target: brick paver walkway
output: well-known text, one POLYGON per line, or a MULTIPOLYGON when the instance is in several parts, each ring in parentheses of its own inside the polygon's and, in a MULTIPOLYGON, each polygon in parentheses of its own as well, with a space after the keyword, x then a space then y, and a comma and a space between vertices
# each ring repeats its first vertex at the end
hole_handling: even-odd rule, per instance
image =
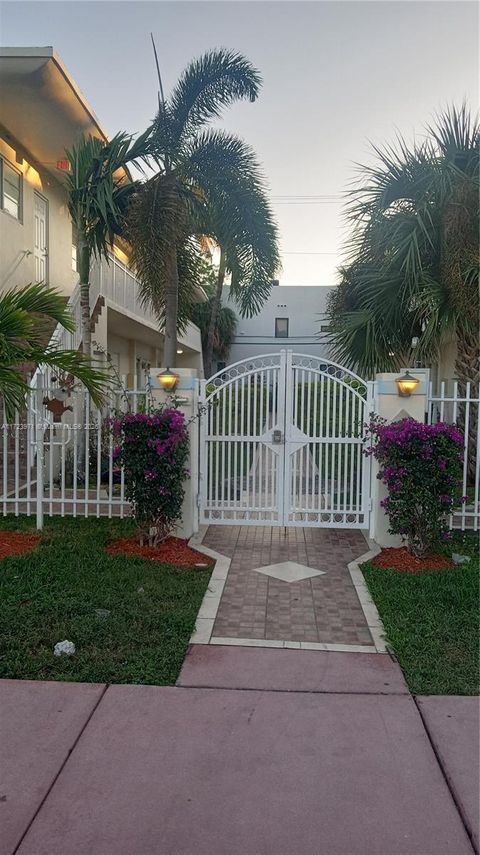
POLYGON ((210 526, 203 540, 204 545, 232 559, 214 624, 212 638, 280 640, 294 642, 371 646, 373 642, 364 613, 346 565, 367 550, 365 539, 359 531, 309 528, 291 528, 287 529, 264 527, 210 526), (320 575, 298 581, 288 582, 252 571, 258 567, 290 561, 324 572, 320 575))

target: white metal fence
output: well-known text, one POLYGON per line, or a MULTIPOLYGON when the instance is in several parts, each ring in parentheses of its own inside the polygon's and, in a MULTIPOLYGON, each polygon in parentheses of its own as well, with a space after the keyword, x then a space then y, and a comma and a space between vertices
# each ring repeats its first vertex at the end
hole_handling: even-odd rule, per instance
POLYGON ((457 381, 449 384, 442 382, 438 392, 434 392, 432 384, 430 384, 428 400, 428 423, 446 422, 457 425, 464 435, 463 494, 468 500, 454 511, 450 519, 450 527, 463 530, 470 529, 477 531, 480 527, 480 509, 479 502, 480 480, 480 429, 479 406, 479 391, 472 388, 469 382, 462 391, 457 381))
POLYGON ((3 515, 12 514, 36 515, 37 527, 42 528, 44 516, 127 516, 130 508, 125 498, 123 471, 117 466, 114 455, 114 441, 109 426, 110 418, 125 411, 148 411, 152 404, 150 388, 147 381, 145 387, 126 390, 120 386, 112 389, 107 402, 100 411, 92 402, 89 395, 81 388, 76 388, 66 395, 60 391, 50 371, 37 371, 34 378, 35 384, 24 413, 17 413, 11 425, 2 419, 0 450, 0 505, 3 515), (64 413, 55 415, 47 405, 54 400, 64 409, 64 413))
MULTIPOLYGON (((361 419, 360 404, 353 397, 354 388, 320 366, 302 363, 290 369, 290 422, 278 418, 278 412, 286 414, 285 382, 278 383, 279 365, 253 365, 229 379, 225 373, 203 392, 203 398, 217 403, 202 420, 202 439, 210 454, 203 458, 201 488, 203 521, 218 522, 220 518, 259 524, 270 514, 270 525, 288 519, 287 524, 360 525, 368 513, 370 490, 366 481, 367 469, 362 467, 362 477, 350 475, 362 466, 359 441, 353 427, 361 419), (286 473, 284 458, 285 438, 292 445, 291 465, 286 473), (287 514, 279 505, 282 477, 288 498, 287 514), (317 409, 324 397, 331 414, 326 411, 323 419, 317 409), (349 497, 354 482, 362 498, 349 497), (327 445, 332 450, 329 458, 325 457, 327 445), (324 395, 328 382, 332 395, 324 395)), ((47 404, 62 397, 51 370, 35 372, 32 391, 24 413, 17 413, 12 425, 0 417, 0 513, 35 515, 40 526, 44 516, 126 516, 130 510, 125 498, 123 474, 115 461, 113 440, 107 422, 117 412, 149 410, 152 402, 148 381, 140 388, 126 389, 119 384, 111 390, 108 403, 99 411, 80 387, 70 391, 63 402, 65 413, 55 416, 47 404)), ((436 392, 430 384, 427 406, 428 423, 445 422, 457 425, 464 435, 463 494, 468 498, 450 517, 450 528, 480 530, 480 440, 479 393, 468 384, 462 391, 458 383, 442 383, 436 392)))

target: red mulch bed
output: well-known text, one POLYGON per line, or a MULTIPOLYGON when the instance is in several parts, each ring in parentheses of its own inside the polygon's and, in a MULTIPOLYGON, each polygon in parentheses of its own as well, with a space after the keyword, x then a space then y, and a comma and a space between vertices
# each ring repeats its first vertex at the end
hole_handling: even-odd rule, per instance
POLYGON ((170 537, 155 547, 146 545, 141 547, 136 536, 129 538, 121 538, 111 543, 107 548, 108 553, 114 555, 141 556, 140 557, 180 566, 195 566, 200 564, 210 566, 214 563, 209 557, 189 547, 186 541, 175 537, 170 537))
POLYGON ((417 559, 405 547, 399 548, 386 548, 382 550, 380 554, 371 561, 372 565, 386 569, 393 569, 400 572, 415 573, 430 570, 442 570, 451 569, 454 565, 451 559, 445 555, 435 554, 431 554, 423 559, 417 559))
POLYGON ((37 546, 41 539, 40 535, 27 534, 18 532, 6 531, 0 531, 0 560, 12 556, 20 556, 32 551, 37 546))

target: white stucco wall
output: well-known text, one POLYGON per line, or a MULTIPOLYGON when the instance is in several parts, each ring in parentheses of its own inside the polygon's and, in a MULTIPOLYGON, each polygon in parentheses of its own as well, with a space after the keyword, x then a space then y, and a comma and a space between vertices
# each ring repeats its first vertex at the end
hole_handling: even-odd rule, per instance
POLYGON ((21 220, 17 220, 8 213, 0 209, 0 290, 24 286, 35 280, 34 239, 34 196, 35 190, 48 201, 48 280, 51 285, 68 295, 74 290, 78 275, 72 269, 71 251, 72 243, 72 227, 66 204, 65 192, 58 181, 40 167, 36 168, 23 156, 25 152, 13 142, 9 143, 4 137, 0 136, 0 154, 13 168, 22 173, 22 187, 23 199, 21 220))
POLYGON ((235 304, 231 299, 227 289, 224 295, 224 304, 232 308, 238 316, 237 334, 231 350, 229 364, 253 356, 277 351, 286 348, 292 349, 297 352, 328 358, 328 346, 325 330, 322 335, 321 327, 325 325, 326 300, 331 289, 326 287, 288 286, 273 286, 269 298, 258 315, 252 318, 241 318, 235 304), (288 318, 289 322, 288 338, 275 336, 275 318, 288 318))

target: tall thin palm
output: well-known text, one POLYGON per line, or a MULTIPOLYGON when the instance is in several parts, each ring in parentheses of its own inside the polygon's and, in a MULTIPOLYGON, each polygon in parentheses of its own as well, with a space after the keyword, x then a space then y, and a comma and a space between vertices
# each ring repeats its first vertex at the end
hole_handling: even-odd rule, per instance
MULTIPOLYGON (((256 100, 261 78, 256 70, 242 55, 226 50, 213 50, 188 65, 167 101, 162 99, 152 135, 158 172, 133 197, 129 215, 129 238, 132 249, 131 259, 141 282, 144 299, 153 306, 164 327, 165 340, 164 361, 169 367, 175 366, 177 328, 185 322, 192 310, 192 294, 195 283, 195 257, 199 250, 197 238, 206 234, 222 247, 217 292, 220 296, 226 271, 231 271, 233 287, 239 295, 239 306, 242 313, 255 313, 268 295, 278 261, 275 226, 269 210, 259 169, 251 149, 236 137, 204 126, 219 117, 222 109, 238 99, 256 100)), ((215 305, 218 312, 219 300, 217 295, 215 305)))
POLYGON ((445 341, 454 337, 456 343, 456 375, 461 384, 479 382, 478 293, 479 169, 479 126, 464 104, 460 109, 452 107, 438 117, 436 125, 427 127, 427 140, 411 147, 400 137, 397 145, 375 150, 379 163, 372 167, 361 167, 359 183, 349 195, 348 214, 351 227, 348 264, 341 270, 341 284, 332 296, 329 309, 334 352, 339 359, 369 375, 378 370, 395 370, 407 359, 434 361, 445 341), (419 343, 412 352, 412 339, 419 343))
POLYGON ((219 260, 215 290, 211 299, 210 322, 204 354, 204 365, 207 378, 212 373, 215 333, 218 316, 221 310, 222 294, 226 276, 230 276, 230 293, 241 316, 251 316, 258 313, 271 290, 274 277, 280 263, 277 245, 277 233, 260 170, 253 152, 245 143, 238 141, 236 155, 237 162, 235 170, 226 171, 224 180, 211 187, 205 184, 206 200, 195 225, 201 235, 206 235, 219 249, 219 260))
POLYGON ((91 344, 90 274, 93 257, 107 258, 115 236, 123 233, 124 219, 129 199, 139 183, 132 180, 126 171, 128 165, 134 163, 138 166, 140 161, 148 157, 151 128, 132 142, 132 137, 123 132, 118 133, 109 142, 91 136, 83 140, 66 153, 71 168, 65 178, 68 197, 68 208, 77 234, 77 259, 79 275, 83 353, 91 355, 91 344))
POLYGON ((90 359, 77 351, 59 350, 52 346, 45 346, 45 341, 53 323, 62 325, 66 330, 73 332, 75 328, 74 320, 67 308, 64 296, 42 283, 6 292, 0 295, 0 395, 3 400, 5 414, 8 420, 12 419, 16 410, 21 409, 30 390, 24 372, 25 364, 41 364, 50 366, 58 371, 76 378, 85 385, 97 405, 101 404, 103 391, 108 380, 107 374, 93 366, 90 359))
MULTIPOLYGON (((215 303, 218 277, 210 262, 205 261, 200 264, 199 273, 202 287, 208 299, 198 303, 193 307, 192 320, 200 328, 204 366, 207 364, 207 346, 211 334, 212 314, 216 313, 213 336, 213 348, 212 355, 215 360, 227 361, 237 328, 238 319, 233 309, 222 304, 218 311, 215 303)), ((211 376, 213 366, 206 376, 211 376)))

